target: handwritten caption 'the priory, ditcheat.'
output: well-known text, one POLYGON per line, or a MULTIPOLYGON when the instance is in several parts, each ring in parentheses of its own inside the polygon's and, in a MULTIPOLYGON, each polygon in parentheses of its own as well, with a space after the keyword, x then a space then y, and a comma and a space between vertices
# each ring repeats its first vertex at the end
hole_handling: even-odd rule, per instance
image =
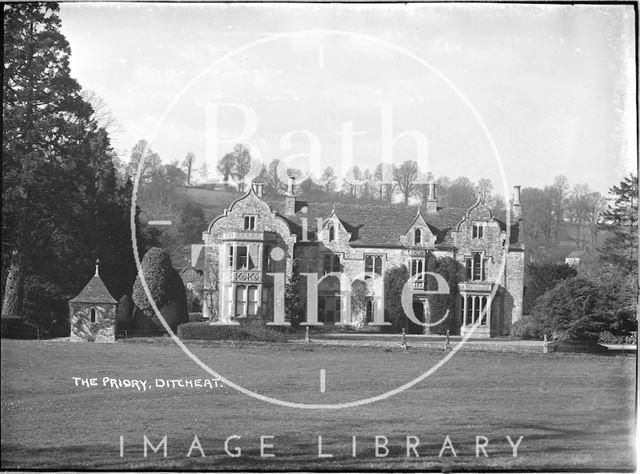
POLYGON ((220 379, 203 379, 199 378, 181 379, 153 378, 155 379, 138 379, 116 378, 106 376, 102 377, 72 377, 73 382, 76 387, 95 388, 102 388, 143 391, 144 392, 154 389, 207 389, 222 388, 223 386, 220 379))

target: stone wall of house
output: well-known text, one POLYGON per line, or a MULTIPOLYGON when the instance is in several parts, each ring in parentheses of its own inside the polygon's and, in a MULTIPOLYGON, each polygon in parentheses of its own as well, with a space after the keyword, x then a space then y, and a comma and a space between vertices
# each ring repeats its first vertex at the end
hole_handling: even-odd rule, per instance
MULTIPOLYGON (((293 266, 294 247, 297 237, 292 233, 287 222, 270 209, 269 205, 258 197, 252 189, 248 194, 237 200, 232 204, 226 214, 216 219, 202 236, 205 246, 205 271, 204 280, 205 304, 203 308, 203 316, 212 320, 224 323, 231 323, 231 309, 227 308, 227 314, 221 314, 220 309, 228 306, 224 300, 224 286, 228 290, 231 286, 232 271, 224 271, 225 246, 231 242, 223 239, 225 233, 236 232, 242 233, 244 228, 244 217, 248 215, 255 216, 255 226, 253 230, 246 232, 270 232, 275 238, 272 246, 281 248, 285 256, 280 262, 276 262, 276 272, 284 273, 285 279, 291 274, 293 266)), ((274 285, 274 307, 284 307, 284 286, 274 285)))
POLYGON ((76 302, 69 304, 70 310, 70 340, 73 342, 115 342, 116 322, 116 304, 104 304, 76 302), (91 309, 95 309, 96 313, 95 323, 91 323, 91 309))
MULTIPOLYGON (((436 258, 453 257, 460 265, 459 281, 465 281, 465 258, 471 256, 474 251, 484 251, 486 259, 486 278, 497 285, 492 307, 492 335, 504 335, 509 334, 512 323, 521 317, 522 309, 524 258, 523 252, 510 252, 504 266, 502 261, 506 233, 501 230, 499 222, 492 218, 486 206, 479 202, 471 208, 455 230, 451 234, 456 250, 435 250, 436 237, 432 234, 422 216, 418 216, 404 236, 400 234, 406 229, 398 229, 398 242, 410 247, 408 248, 358 247, 350 245, 351 235, 334 212, 322 225, 316 242, 298 242, 287 222, 270 209, 267 203, 257 196, 253 191, 234 202, 226 213, 214 221, 203 235, 205 245, 204 278, 204 315, 213 321, 230 322, 231 314, 220 314, 220 309, 229 305, 224 301, 224 287, 231 288, 232 271, 218 271, 226 264, 224 260, 227 256, 225 246, 231 242, 222 238, 225 233, 236 232, 243 233, 245 215, 256 216, 255 232, 271 232, 275 239, 275 244, 283 250, 284 256, 282 261, 276 264, 276 272, 284 273, 285 281, 292 274, 294 258, 297 263, 296 271, 300 273, 315 273, 320 281, 324 274, 323 256, 327 253, 340 255, 341 271, 351 283, 358 280, 367 282, 367 296, 379 296, 383 305, 383 279, 365 279, 365 254, 383 255, 382 273, 401 265, 409 265, 410 256, 424 256, 423 249, 429 249, 436 258), (484 223, 482 238, 473 238, 473 223, 484 223), (414 246, 414 231, 417 226, 423 230, 420 248, 414 246), (329 240, 329 228, 334 228, 334 239, 329 240)), ((284 292, 276 290, 274 296, 274 306, 284 308, 284 292)), ((307 277, 302 277, 303 289, 298 297, 306 304, 306 287, 307 277)), ((457 301, 452 316, 460 321, 461 301, 457 301)), ((350 288, 335 286, 329 291, 343 291, 346 297, 350 288)), ((344 298, 343 309, 348 312, 350 303, 349 298, 344 298)), ((326 280, 321 286, 320 291, 328 289, 326 280)), ((272 283, 267 276, 264 283, 272 283)), ((377 310, 384 311, 380 305, 377 310)))
POLYGON ((524 251, 512 251, 508 253, 507 266, 507 277, 505 285, 506 291, 505 311, 507 316, 505 319, 506 326, 503 330, 503 334, 508 335, 511 330, 511 325, 517 321, 522 317, 523 307, 524 275, 524 251))

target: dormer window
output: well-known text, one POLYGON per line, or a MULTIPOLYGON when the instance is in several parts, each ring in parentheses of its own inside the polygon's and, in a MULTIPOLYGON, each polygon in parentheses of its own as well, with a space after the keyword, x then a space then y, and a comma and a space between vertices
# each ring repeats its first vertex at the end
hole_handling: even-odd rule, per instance
POLYGON ((422 233, 420 228, 416 228, 414 231, 414 244, 417 244, 415 245, 422 243, 422 233))
POLYGON ((481 239, 483 238, 484 224, 480 223, 474 223, 472 229, 472 237, 475 238, 481 239))
POLYGON ((328 238, 329 242, 335 241, 335 227, 332 225, 329 226, 328 234, 328 238))
POLYGON ((254 230, 255 228, 255 224, 256 216, 245 216, 244 219, 244 230, 254 230))

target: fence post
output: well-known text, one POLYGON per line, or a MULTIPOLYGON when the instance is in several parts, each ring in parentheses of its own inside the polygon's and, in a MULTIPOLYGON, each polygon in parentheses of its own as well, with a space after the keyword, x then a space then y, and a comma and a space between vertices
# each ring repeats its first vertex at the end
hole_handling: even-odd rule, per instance
POLYGON ((544 335, 543 344, 543 354, 547 354, 548 352, 548 343, 546 334, 544 335))
POLYGON ((445 350, 452 350, 450 343, 450 333, 449 329, 447 329, 446 334, 445 350))
POLYGON ((405 350, 407 350, 406 337, 405 329, 403 328, 402 327, 401 338, 401 347, 405 350))

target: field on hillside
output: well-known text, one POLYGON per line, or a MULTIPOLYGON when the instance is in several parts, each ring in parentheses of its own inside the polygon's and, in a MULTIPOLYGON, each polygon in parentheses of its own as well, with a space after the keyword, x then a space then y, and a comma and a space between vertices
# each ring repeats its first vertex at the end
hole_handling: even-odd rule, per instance
MULTIPOLYGON (((2 341, 2 469, 82 469, 309 470, 537 469, 541 470, 578 469, 613 470, 634 468, 635 356, 613 356, 460 352, 430 377, 394 397, 356 408, 303 410, 278 406, 252 398, 213 380, 174 344, 156 339, 154 343, 129 341, 112 344, 74 344, 64 341, 2 341), (147 458, 143 457, 145 435, 157 453, 147 444, 147 458), (522 437, 515 458, 510 441, 516 443, 522 437), (166 436, 166 458, 160 442, 166 436)), ((314 345, 216 345, 199 343, 188 346, 204 361, 232 381, 256 392, 288 401, 308 403, 339 403, 376 395, 404 384, 441 360, 442 352, 390 350, 386 348, 326 347, 314 345)))
POLYGON ((236 192, 220 190, 211 190, 199 188, 188 188, 186 187, 181 189, 184 192, 196 202, 202 206, 205 216, 209 220, 214 218, 223 213, 224 209, 228 208, 233 201, 242 196, 236 192))

